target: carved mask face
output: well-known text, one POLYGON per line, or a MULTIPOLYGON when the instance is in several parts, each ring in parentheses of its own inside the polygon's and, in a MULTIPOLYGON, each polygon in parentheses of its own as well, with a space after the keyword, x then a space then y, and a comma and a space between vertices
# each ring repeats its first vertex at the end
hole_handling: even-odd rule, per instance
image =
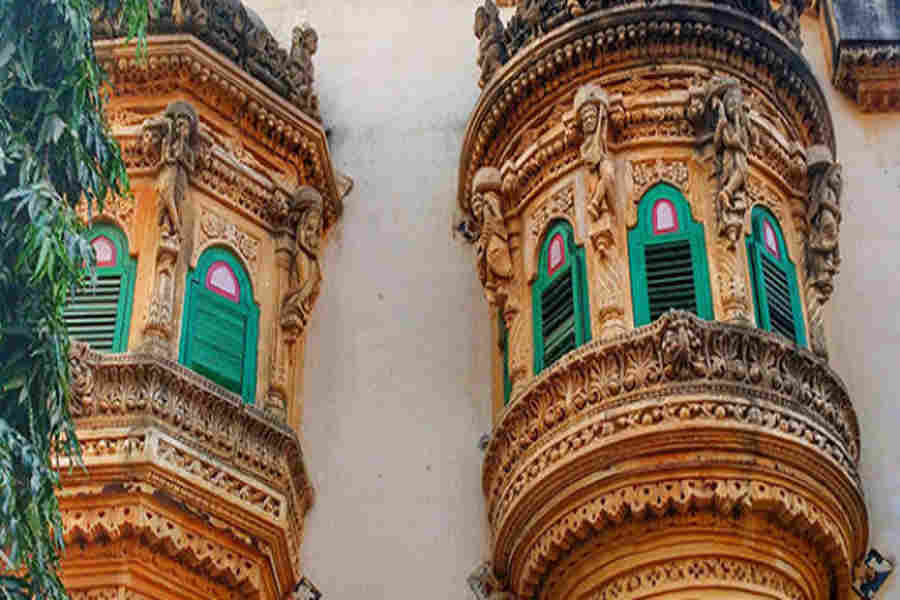
POLYGON ((578 115, 581 121, 582 127, 582 132, 586 137, 596 131, 599 123, 599 108, 594 104, 589 103, 582 106, 579 110, 578 115))
POLYGON ((739 91, 735 89, 730 89, 725 96, 725 106, 728 117, 733 118, 737 111, 741 100, 739 91))
POLYGON ((301 232, 302 240, 306 247, 313 252, 317 252, 319 246, 321 223, 321 216, 317 210, 310 210, 307 215, 304 221, 301 232))
POLYGON ((825 209, 820 212, 819 224, 823 237, 829 240, 836 240, 838 233, 838 222, 832 210, 825 209))
POLYGON ((176 119, 175 125, 176 127, 177 136, 179 139, 186 140, 190 132, 190 127, 191 123, 189 117, 183 115, 179 115, 176 119))

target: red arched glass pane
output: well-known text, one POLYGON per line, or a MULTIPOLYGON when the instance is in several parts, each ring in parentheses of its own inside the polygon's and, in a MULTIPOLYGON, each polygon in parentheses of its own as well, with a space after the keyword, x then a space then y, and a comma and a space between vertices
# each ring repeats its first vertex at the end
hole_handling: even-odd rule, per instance
POLYGON ((551 240, 548 247, 548 258, 547 263, 548 267, 548 276, 552 276, 560 267, 564 265, 566 261, 564 240, 561 234, 557 233, 551 240))
POLYGON ((234 302, 238 302, 240 295, 240 289, 238 281, 233 271, 229 265, 223 261, 217 261, 212 264, 207 271, 206 282, 207 289, 234 302))
POLYGON ((772 255, 779 259, 780 259, 780 250, 776 234, 774 228, 768 220, 763 220, 763 234, 765 247, 772 255))
POLYGON ((108 237, 100 235, 90 243, 95 253, 97 267, 112 267, 117 265, 117 250, 115 245, 108 237))
POLYGON ((665 198, 661 198, 654 204, 652 212, 653 233, 658 234, 676 231, 679 229, 677 214, 673 203, 669 200, 665 198))

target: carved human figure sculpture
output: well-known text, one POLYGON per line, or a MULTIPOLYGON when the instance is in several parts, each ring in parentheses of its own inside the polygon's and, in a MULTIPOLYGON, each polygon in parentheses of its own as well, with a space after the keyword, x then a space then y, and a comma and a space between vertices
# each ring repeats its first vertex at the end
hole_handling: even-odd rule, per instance
POLYGON ((613 163, 609 155, 607 143, 609 100, 607 94, 599 85, 591 83, 581 87, 576 94, 574 102, 574 109, 577 131, 583 138, 580 152, 582 160, 588 168, 586 206, 592 221, 591 232, 591 239, 598 253, 604 255, 614 243, 615 201, 615 176, 613 163))
POLYGON ((810 231, 806 247, 807 295, 812 350, 821 356, 827 357, 824 332, 824 305, 829 299, 834 287, 833 278, 839 271, 841 259, 839 249, 839 232, 841 219, 840 200, 842 189, 842 166, 834 162, 814 175, 808 211, 810 231))
POLYGON ((288 77, 294 89, 291 93, 302 107, 318 117, 318 99, 314 91, 314 66, 311 57, 317 52, 318 44, 318 34, 309 24, 305 24, 295 27, 292 32, 292 44, 287 67, 288 77))
POLYGON ((145 143, 160 144, 158 155, 162 169, 159 176, 157 187, 161 204, 160 208, 159 221, 164 237, 177 238, 181 229, 181 209, 186 191, 188 179, 195 169, 195 153, 193 147, 197 129, 197 116, 193 107, 186 102, 176 101, 169 105, 162 116, 149 119, 143 124, 144 134, 142 138, 145 143))
POLYGON ((504 307, 508 294, 507 285, 513 274, 512 261, 508 241, 508 235, 501 207, 501 176, 498 169, 491 167, 484 167, 475 174, 473 184, 474 192, 472 202, 472 212, 478 224, 480 234, 476 242, 476 255, 478 274, 484 288, 486 298, 491 306, 504 307))
POLYGON ((318 293, 321 277, 318 256, 322 232, 322 222, 323 200, 318 191, 308 186, 299 188, 295 196, 294 209, 298 215, 296 230, 296 248, 292 262, 290 287, 283 300, 281 318, 282 327, 302 330, 306 323, 313 303, 318 293))
POLYGON ((719 232, 728 240, 729 246, 733 249, 740 236, 747 208, 746 193, 746 180, 748 168, 749 134, 748 120, 745 111, 743 94, 738 83, 729 79, 713 83, 707 93, 708 101, 715 118, 715 127, 713 138, 717 162, 719 186, 716 205, 719 223, 719 232))
POLYGON ((477 62, 482 71, 479 81, 479 86, 483 88, 491 79, 495 72, 506 62, 506 51, 504 43, 504 28, 497 8, 492 0, 485 0, 484 5, 478 8, 475 13, 474 34, 479 41, 479 50, 477 62))
POLYGON ((827 301, 833 290, 833 278, 838 273, 841 260, 839 250, 839 232, 841 219, 840 200, 842 188, 842 166, 836 163, 830 166, 824 173, 820 175, 814 185, 810 200, 808 215, 810 226, 810 232, 808 245, 807 268, 809 278, 827 301))

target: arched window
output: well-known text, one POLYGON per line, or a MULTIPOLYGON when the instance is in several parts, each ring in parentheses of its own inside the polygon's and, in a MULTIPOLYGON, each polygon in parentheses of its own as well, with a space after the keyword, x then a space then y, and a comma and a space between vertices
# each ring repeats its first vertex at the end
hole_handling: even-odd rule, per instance
POLYGON ((245 403, 252 403, 255 397, 259 310, 254 301, 249 278, 241 264, 226 249, 210 248, 201 255, 195 268, 188 272, 179 357, 181 363, 228 389, 241 395, 245 403))
POLYGON ((584 249, 576 247, 571 226, 566 221, 557 221, 550 226, 541 249, 537 279, 533 287, 534 341, 534 363, 535 373, 539 373, 565 354, 590 340, 584 249))
POLYGON ((89 281, 71 296, 63 314, 64 323, 72 339, 87 343, 93 349, 105 352, 122 352, 126 350, 130 325, 135 269, 135 262, 128 253, 127 239, 118 228, 99 224, 92 228, 88 236, 96 257, 96 285, 89 281))
POLYGON ((712 305, 703 228, 691 216, 690 207, 682 194, 674 187, 661 183, 650 189, 641 200, 638 209, 638 224, 628 234, 629 251, 635 326, 645 325, 655 320, 669 309, 683 309, 706 319, 713 318, 712 305))
POLYGON ((754 294, 757 325, 763 329, 779 333, 801 345, 806 345, 805 332, 794 264, 790 260, 779 223, 768 209, 761 206, 755 206, 751 214, 752 230, 746 241, 748 258, 754 294))

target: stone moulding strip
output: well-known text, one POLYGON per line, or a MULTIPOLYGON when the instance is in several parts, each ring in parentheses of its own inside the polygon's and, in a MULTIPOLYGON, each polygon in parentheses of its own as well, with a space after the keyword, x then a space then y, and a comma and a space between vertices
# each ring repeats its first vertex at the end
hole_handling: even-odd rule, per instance
POLYGON ((504 565, 504 571, 513 576, 513 586, 522 598, 533 596, 545 574, 550 572, 580 541, 585 540, 595 532, 614 532, 627 524, 656 523, 662 528, 665 519, 682 518, 696 519, 697 514, 710 514, 722 521, 716 528, 729 524, 737 524, 744 514, 757 513, 773 515, 777 523, 819 550, 843 586, 848 586, 852 553, 858 550, 849 548, 838 524, 811 502, 787 488, 756 480, 696 477, 652 482, 609 490, 585 499, 572 509, 564 513, 538 534, 526 548, 495 550, 495 564, 504 565))
POLYGON ((749 63, 772 77, 785 106, 798 106, 796 118, 806 124, 811 134, 810 142, 835 147, 833 124, 823 92, 805 59, 771 28, 728 8, 679 2, 665 2, 639 6, 629 5, 584 15, 548 33, 522 50, 501 69, 484 89, 467 127, 460 162, 458 204, 466 212, 472 178, 477 170, 491 160, 489 153, 500 129, 516 129, 516 115, 528 114, 530 97, 542 98, 545 83, 562 84, 582 73, 584 63, 596 68, 644 57, 649 58, 676 53, 687 61, 717 65, 734 64, 745 68, 749 63))
POLYGON ((113 507, 82 507, 62 509, 63 537, 67 544, 78 543, 87 544, 115 542, 122 539, 135 538, 152 547, 158 552, 215 581, 240 590, 248 595, 261 590, 261 566, 251 558, 243 556, 235 549, 226 547, 167 517, 150 506, 139 501, 113 507))

